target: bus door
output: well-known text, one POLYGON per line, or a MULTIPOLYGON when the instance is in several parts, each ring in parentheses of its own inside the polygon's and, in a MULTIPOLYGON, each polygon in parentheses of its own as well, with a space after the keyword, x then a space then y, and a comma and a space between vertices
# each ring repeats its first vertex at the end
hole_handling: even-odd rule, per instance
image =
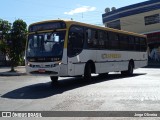
POLYGON ((69 32, 68 41, 68 47, 67 51, 68 57, 68 74, 72 76, 73 75, 77 75, 81 74, 80 71, 82 71, 81 68, 81 64, 80 66, 81 62, 80 64, 82 57, 81 59, 80 55, 82 52, 83 48, 84 38, 83 27, 74 25, 72 26, 71 27, 69 32))

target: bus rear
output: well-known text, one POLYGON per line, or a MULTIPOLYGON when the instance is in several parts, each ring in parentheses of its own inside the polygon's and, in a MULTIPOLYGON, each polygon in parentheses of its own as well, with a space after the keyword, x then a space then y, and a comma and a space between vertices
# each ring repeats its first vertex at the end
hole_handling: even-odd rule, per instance
POLYGON ((66 26, 65 22, 61 21, 47 21, 45 22, 41 22, 29 25, 29 32, 27 44, 26 49, 26 70, 28 74, 37 75, 44 75, 53 76, 53 79, 55 79, 60 75, 60 71, 62 63, 62 58, 64 58, 63 60, 64 62, 63 63, 64 65, 67 60, 64 60, 67 53, 66 54, 65 42, 66 30, 66 26))

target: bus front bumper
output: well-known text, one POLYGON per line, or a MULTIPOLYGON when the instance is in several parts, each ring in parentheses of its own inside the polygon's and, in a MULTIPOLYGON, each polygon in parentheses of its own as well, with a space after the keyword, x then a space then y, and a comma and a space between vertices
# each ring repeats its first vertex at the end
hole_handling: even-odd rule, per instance
POLYGON ((42 63, 30 63, 26 65, 26 70, 27 74, 34 75, 49 76, 59 76, 60 66, 59 62, 58 64, 56 63, 52 64, 54 63, 44 63, 46 64, 42 63))

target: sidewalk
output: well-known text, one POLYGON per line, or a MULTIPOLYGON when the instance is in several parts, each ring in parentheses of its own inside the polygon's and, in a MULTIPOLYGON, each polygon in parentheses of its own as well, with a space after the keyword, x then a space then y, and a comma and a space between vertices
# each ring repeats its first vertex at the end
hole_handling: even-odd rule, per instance
POLYGON ((26 73, 25 66, 17 66, 19 67, 15 67, 16 72, 10 72, 10 69, 12 68, 8 67, 0 67, 0 76, 17 76, 28 75, 26 73))

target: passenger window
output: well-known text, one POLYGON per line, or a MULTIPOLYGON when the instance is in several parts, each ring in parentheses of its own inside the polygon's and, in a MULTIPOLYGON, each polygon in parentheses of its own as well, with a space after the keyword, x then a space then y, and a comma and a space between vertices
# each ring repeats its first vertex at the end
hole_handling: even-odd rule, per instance
POLYGON ((99 43, 99 47, 100 49, 104 49, 105 47, 105 35, 103 31, 100 31, 99 34, 99 41, 98 41, 99 43))
POLYGON ((128 50, 128 45, 129 37, 125 35, 122 34, 119 36, 120 40, 120 50, 128 50))
POLYGON ((109 40, 110 42, 109 43, 110 49, 119 49, 119 38, 118 34, 110 32, 109 35, 109 40))
POLYGON ((134 51, 135 49, 134 38, 135 37, 131 36, 129 38, 128 44, 128 48, 130 51, 134 51))
POLYGON ((108 32, 104 32, 104 36, 105 44, 105 49, 109 49, 109 43, 108 32))
POLYGON ((146 39, 142 38, 140 40, 140 47, 141 51, 145 52, 147 50, 146 39))
POLYGON ((87 29, 86 32, 86 36, 88 48, 98 48, 98 31, 91 29, 87 29))
POLYGON ((140 51, 140 41, 138 37, 136 37, 135 40, 135 49, 136 51, 140 51))

